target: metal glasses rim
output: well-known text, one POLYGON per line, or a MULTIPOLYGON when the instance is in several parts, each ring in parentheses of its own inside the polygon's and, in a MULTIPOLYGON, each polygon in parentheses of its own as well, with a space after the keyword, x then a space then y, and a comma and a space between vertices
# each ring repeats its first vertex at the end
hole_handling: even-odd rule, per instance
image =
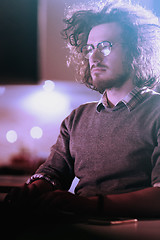
POLYGON ((83 46, 82 46, 81 50, 81 54, 83 52, 83 48, 88 45, 88 46, 92 46, 94 48, 92 49, 98 48, 98 46, 104 42, 108 42, 110 45, 111 48, 113 45, 110 41, 104 40, 106 41, 103 41, 97 44, 97 46, 95 48, 93 44, 87 44, 83 46))

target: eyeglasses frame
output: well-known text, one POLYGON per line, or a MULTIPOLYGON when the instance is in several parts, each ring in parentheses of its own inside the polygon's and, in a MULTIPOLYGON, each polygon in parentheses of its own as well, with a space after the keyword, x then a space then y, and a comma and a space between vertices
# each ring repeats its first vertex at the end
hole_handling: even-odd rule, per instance
MULTIPOLYGON (((113 44, 109 41, 105 40, 107 41, 103 41, 99 43, 98 43, 96 47, 92 44, 87 44, 83 46, 82 45, 81 52, 82 54, 83 52, 83 48, 86 46, 90 46, 94 49, 91 50, 98 49, 101 53, 104 54, 100 51, 102 50, 99 50, 99 48, 98 48, 100 44, 104 43, 105 42, 109 43, 110 46, 108 47, 112 48, 113 44)), ((104 56, 108 56, 110 53, 108 55, 104 55, 104 56)), ((84 57, 87 59, 90 59, 86 57, 84 57)), ((111 50, 110 51, 111 53, 111 50)), ((91 53, 91 55, 92 55, 92 54, 91 53)))

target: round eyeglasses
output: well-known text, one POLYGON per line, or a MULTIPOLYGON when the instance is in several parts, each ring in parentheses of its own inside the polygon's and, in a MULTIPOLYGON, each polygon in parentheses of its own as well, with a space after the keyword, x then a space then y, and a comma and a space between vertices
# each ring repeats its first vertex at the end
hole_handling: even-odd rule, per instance
POLYGON ((86 59, 88 59, 92 56, 93 52, 94 49, 97 48, 103 55, 104 56, 108 56, 110 54, 112 46, 112 43, 108 41, 104 41, 99 43, 98 43, 96 47, 93 46, 95 45, 91 44, 87 44, 85 45, 81 48, 81 52, 86 59))

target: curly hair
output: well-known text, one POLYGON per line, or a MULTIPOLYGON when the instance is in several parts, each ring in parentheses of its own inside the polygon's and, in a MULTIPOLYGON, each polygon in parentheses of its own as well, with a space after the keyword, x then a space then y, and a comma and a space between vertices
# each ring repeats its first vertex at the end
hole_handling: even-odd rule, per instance
POLYGON ((100 1, 94 1, 76 6, 70 7, 67 16, 64 20, 65 28, 62 32, 63 37, 67 42, 67 47, 69 48, 70 54, 68 61, 68 65, 73 62, 76 66, 76 70, 79 81, 83 83, 88 87, 96 90, 92 84, 92 79, 90 74, 89 61, 82 56, 81 51, 82 46, 87 43, 88 36, 92 28, 100 24, 114 22, 118 23, 122 29, 122 36, 124 45, 127 51, 127 55, 130 66, 135 74, 134 85, 140 87, 146 86, 151 88, 159 81, 160 59, 160 27, 158 18, 150 11, 138 5, 134 5, 130 3, 126 3, 121 1, 107 0, 102 0, 100 1))

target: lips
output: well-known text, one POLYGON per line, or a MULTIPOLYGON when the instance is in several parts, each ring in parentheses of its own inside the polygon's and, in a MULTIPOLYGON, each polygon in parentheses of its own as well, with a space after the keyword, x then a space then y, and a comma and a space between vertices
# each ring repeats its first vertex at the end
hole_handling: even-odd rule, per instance
POLYGON ((92 72, 102 72, 106 71, 106 68, 102 67, 94 67, 93 69, 92 67, 92 72))

